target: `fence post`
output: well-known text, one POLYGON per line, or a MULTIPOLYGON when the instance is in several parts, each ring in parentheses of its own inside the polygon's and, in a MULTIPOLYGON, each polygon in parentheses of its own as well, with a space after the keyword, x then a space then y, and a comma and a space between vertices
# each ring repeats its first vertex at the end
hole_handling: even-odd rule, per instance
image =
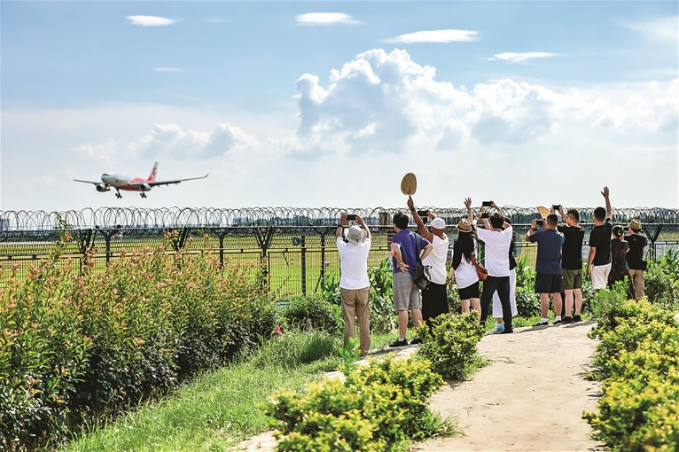
POLYGON ((302 288, 302 292, 305 297, 307 295, 306 282, 306 252, 305 235, 301 235, 301 256, 302 288))

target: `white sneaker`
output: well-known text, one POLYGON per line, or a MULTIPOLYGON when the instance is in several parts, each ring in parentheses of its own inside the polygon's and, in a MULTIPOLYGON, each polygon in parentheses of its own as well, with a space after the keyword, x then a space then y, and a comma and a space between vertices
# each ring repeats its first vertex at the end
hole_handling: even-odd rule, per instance
POLYGON ((494 328, 491 330, 491 334, 494 334, 503 333, 505 329, 504 324, 496 324, 494 328))

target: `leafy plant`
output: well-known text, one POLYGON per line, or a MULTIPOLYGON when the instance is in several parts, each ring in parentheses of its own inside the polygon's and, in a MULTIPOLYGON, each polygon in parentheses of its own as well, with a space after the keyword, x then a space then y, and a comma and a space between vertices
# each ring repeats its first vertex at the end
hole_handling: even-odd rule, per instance
POLYGON ((390 258, 386 258, 381 261, 379 266, 375 268, 369 268, 368 272, 370 283, 371 331, 378 333, 384 333, 392 331, 395 325, 393 317, 394 313, 393 298, 393 272, 390 258))

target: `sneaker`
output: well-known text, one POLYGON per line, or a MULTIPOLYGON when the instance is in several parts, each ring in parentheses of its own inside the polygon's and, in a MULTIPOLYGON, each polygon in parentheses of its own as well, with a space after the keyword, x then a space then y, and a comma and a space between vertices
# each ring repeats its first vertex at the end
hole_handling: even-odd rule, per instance
POLYGON ((560 325, 562 323, 562 319, 557 319, 559 320, 555 320, 553 323, 553 325, 560 325))
POLYGON ((398 339, 397 340, 390 344, 389 347, 398 347, 407 346, 408 344, 407 338, 402 340, 398 339))
POLYGON ((581 322, 582 320, 580 315, 574 315, 573 318, 573 322, 581 322))
POLYGON ((506 329, 500 334, 509 334, 513 333, 513 329, 506 329))
POLYGON ((420 344, 424 341, 421 338, 417 337, 410 341, 410 345, 420 344))
POLYGON ((534 325, 535 327, 544 326, 548 326, 548 321, 543 321, 545 322, 540 321, 540 322, 534 325))
POLYGON ((494 328, 492 329, 490 333, 493 334, 498 334, 504 332, 505 330, 504 324, 496 324, 494 328))
POLYGON ((564 324, 569 324, 573 322, 573 320, 570 316, 566 316, 562 318, 561 321, 564 324))

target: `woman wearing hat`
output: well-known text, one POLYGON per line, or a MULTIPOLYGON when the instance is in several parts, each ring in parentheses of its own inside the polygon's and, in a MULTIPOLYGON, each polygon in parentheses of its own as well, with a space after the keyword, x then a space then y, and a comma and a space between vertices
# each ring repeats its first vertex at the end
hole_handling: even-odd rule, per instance
POLYGON ((412 198, 409 195, 408 206, 419 229, 420 235, 431 243, 433 247, 432 251, 426 258, 422 260, 423 265, 429 266, 431 279, 427 288, 422 291, 422 317, 425 322, 430 319, 449 312, 446 285, 446 263, 449 244, 449 240, 445 232, 445 221, 441 218, 434 217, 432 213, 428 210, 428 216, 431 220, 431 231, 427 229, 422 219, 415 208, 412 198))
POLYGON ((452 263, 450 270, 450 287, 453 288, 453 278, 455 278, 457 285, 463 313, 470 312, 470 303, 477 312, 481 313, 480 303, 479 280, 477 272, 472 260, 476 253, 477 245, 476 235, 473 228, 472 223, 471 199, 466 197, 465 202, 468 212, 468 219, 463 219, 457 224, 458 233, 458 237, 454 244, 454 249, 452 263))

